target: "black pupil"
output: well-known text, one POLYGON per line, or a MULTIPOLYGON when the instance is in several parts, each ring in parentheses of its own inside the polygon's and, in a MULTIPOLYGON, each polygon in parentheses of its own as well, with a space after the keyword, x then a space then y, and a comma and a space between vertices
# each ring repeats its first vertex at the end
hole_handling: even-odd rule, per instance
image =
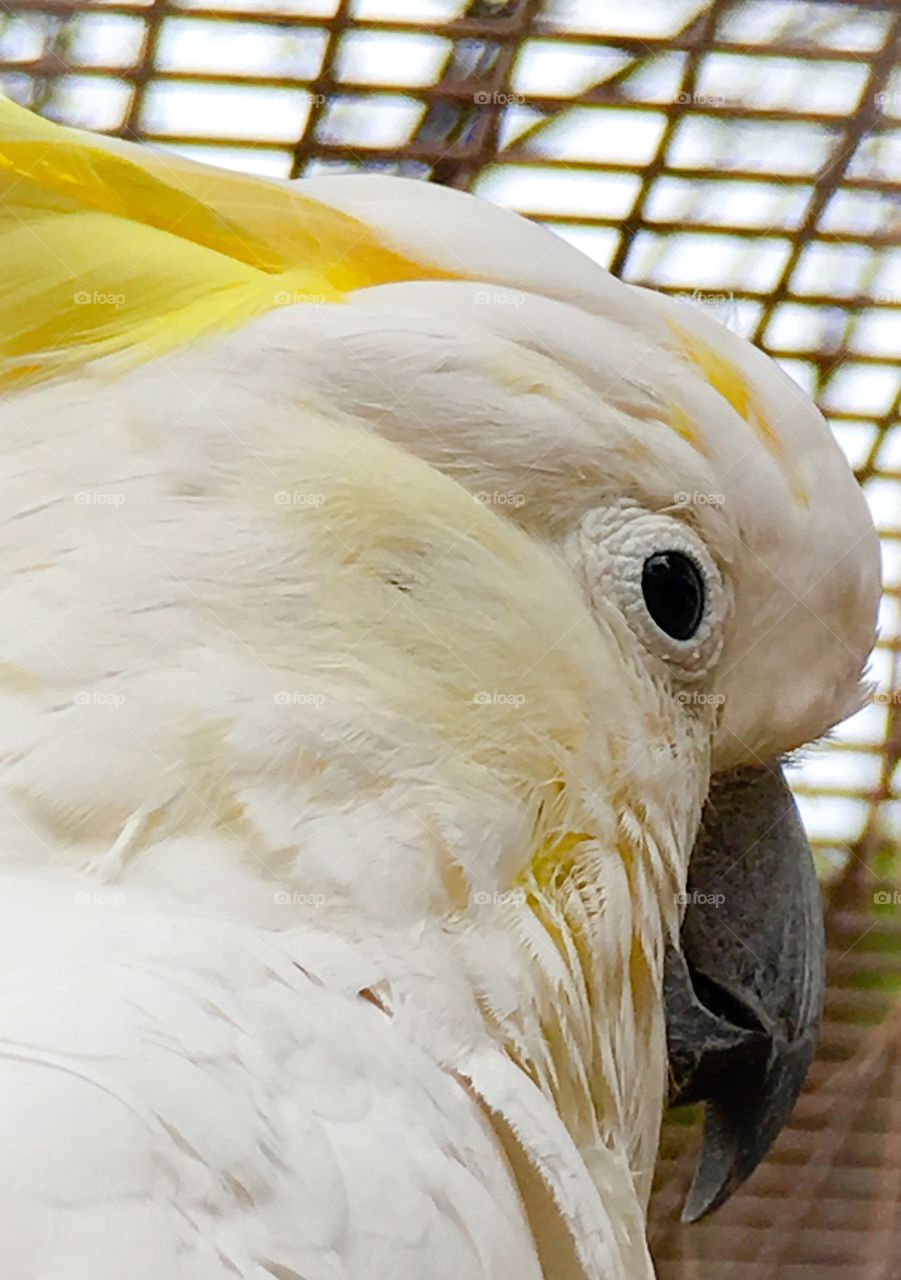
POLYGON ((703 616, 705 599, 703 578, 696 564, 689 556, 677 551, 666 551, 652 554, 644 563, 642 575, 642 590, 645 603, 653 620, 664 633, 676 640, 688 640, 695 634, 703 616))

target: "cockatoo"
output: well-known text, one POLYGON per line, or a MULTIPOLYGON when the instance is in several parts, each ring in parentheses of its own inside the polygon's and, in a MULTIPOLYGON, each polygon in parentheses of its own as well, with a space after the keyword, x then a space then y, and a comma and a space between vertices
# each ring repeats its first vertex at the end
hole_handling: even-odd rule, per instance
POLYGON ((580 1280, 651 1277, 644 1221, 665 1097, 707 1100, 705 1146, 686 1212, 693 1218, 721 1202, 757 1163, 790 1109, 809 1063, 822 992, 822 927, 811 855, 777 762, 860 706, 879 590, 878 543, 865 503, 821 416, 770 360, 700 313, 617 280, 546 230, 474 197, 390 176, 333 175, 292 183, 247 177, 59 127, 4 102, 0 111, 0 371, 3 456, 0 966, 0 1231, 3 1280, 580 1280))

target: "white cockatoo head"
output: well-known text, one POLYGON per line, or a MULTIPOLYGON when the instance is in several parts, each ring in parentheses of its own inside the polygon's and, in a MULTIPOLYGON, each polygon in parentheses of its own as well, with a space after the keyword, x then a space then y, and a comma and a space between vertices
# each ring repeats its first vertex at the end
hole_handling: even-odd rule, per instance
MULTIPOLYGON (((463 194, 406 180, 346 176, 302 181, 301 190, 374 226, 389 245, 467 280, 408 281, 355 291, 350 306, 319 312, 311 350, 303 315, 304 343, 299 359, 359 417, 444 470, 534 535, 568 550, 588 592, 603 596, 602 526, 623 554, 634 544, 637 559, 670 529, 712 557, 719 581, 709 583, 710 642, 670 641, 636 619, 643 643, 670 671, 720 699, 713 769, 771 759, 819 736, 861 705, 860 676, 873 642, 879 571, 878 541, 866 505, 838 446, 807 396, 774 362, 701 311, 615 279, 571 246, 513 214, 463 194)), ((291 317, 279 314, 259 323, 287 327, 291 317)))
POLYGON ((873 644, 880 583, 878 538, 862 494, 822 417, 803 392, 766 356, 694 308, 616 280, 574 249, 523 219, 459 193, 390 178, 334 177, 300 183, 305 193, 372 226, 394 251, 438 264, 452 279, 399 281, 353 291, 346 307, 321 310, 313 326, 299 310, 263 318, 256 326, 261 345, 294 349, 306 383, 329 391, 359 421, 423 457, 566 559, 594 614, 615 629, 624 621, 634 645, 630 658, 709 735, 710 792, 691 862, 682 956, 673 952, 667 975, 673 1097, 709 1099, 704 1156, 685 1213, 694 1218, 721 1203, 762 1157, 795 1101, 812 1056, 822 997, 823 943, 818 890, 809 851, 778 758, 818 737, 863 704, 865 664, 873 644))
MULTIPOLYGON (((521 954, 556 954, 573 992, 550 980, 535 1026, 561 1022, 544 1074, 563 1114, 582 1115, 582 1096, 560 1069, 566 1055, 598 1112, 627 1129, 660 1099, 634 1096, 634 1076, 659 1044, 664 939, 683 930, 666 978, 673 1094, 709 1099, 706 1155, 688 1208, 694 1216, 722 1201, 759 1160, 794 1100, 809 1063, 822 989, 822 934, 814 869, 777 758, 823 733, 860 704, 879 591, 878 541, 860 491, 818 411, 766 357, 694 310, 618 281, 545 230, 475 198, 398 178, 351 176, 269 184, 59 129, 4 104, 0 113, 0 230, 10 270, 0 306, 0 385, 48 383, 8 402, 6 441, 23 458, 14 497, 48 557, 68 553, 33 585, 31 552, 8 597, 35 632, 66 615, 72 665, 120 674, 159 760, 199 703, 210 721, 179 742, 179 769, 199 759, 195 791, 222 804, 221 827, 239 820, 297 871, 337 876, 327 859, 356 819, 368 853, 385 827, 379 851, 346 872, 361 897, 417 912, 437 894, 457 909, 474 887, 518 886, 529 907, 512 907, 521 954), (28 451, 51 444, 62 488, 91 468, 91 484, 130 485, 121 547, 91 507, 60 542, 46 472, 28 451), (274 715, 272 669, 300 674, 329 708, 318 719, 293 703, 274 715), (404 831, 392 816, 395 790, 412 786, 427 820, 404 831), (323 506, 274 510, 282 493, 323 493, 323 506), (171 618, 190 618, 191 648, 176 647, 171 618), (481 719, 470 683, 489 675, 481 719), (424 871, 423 827, 441 856, 424 871), (353 658, 336 659, 335 639, 354 636, 353 658), (581 1036, 591 1018, 604 1024, 607 1038, 581 1036), (116 593, 97 587, 97 564, 116 593), (298 759, 317 760, 298 782, 298 759), (164 676, 147 675, 148 652, 164 676)), ((109 735, 107 769, 70 770, 46 805, 88 825, 132 810, 128 787, 139 776, 157 839, 164 809, 183 825, 196 811, 139 770, 126 727, 109 735)), ((517 984, 504 987, 497 949, 482 956, 486 1009, 538 1079, 517 984)), ((35 813, 42 783, 16 741, 15 784, 35 813)), ((648 1188, 649 1127, 621 1144, 648 1188)), ((15 634, 4 655, 17 671, 29 646, 15 634)))

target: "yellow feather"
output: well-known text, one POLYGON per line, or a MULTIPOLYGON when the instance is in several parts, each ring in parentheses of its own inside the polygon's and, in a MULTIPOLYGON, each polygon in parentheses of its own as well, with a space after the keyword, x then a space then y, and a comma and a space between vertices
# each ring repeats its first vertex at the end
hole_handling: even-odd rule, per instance
POLYGON ((696 426, 684 408, 674 403, 671 408, 668 421, 673 430, 690 445, 705 456, 709 456, 709 452, 696 426))
POLYGON ((5 264, 5 286, 0 301, 0 384, 45 379, 100 357, 121 354, 136 363, 206 333, 234 326, 266 310, 307 301, 338 302, 348 291, 390 281, 452 278, 432 263, 414 261, 388 246, 366 225, 300 193, 295 187, 205 166, 171 155, 57 126, 0 98, 0 253, 5 264))
MULTIPOLYGON (((809 505, 809 498, 796 469, 787 456, 781 439, 768 420, 751 385, 734 363, 694 334, 668 319, 667 324, 679 341, 683 356, 698 368, 708 383, 755 431, 765 447, 785 471, 790 481, 795 498, 803 505, 809 505)), ((678 415, 672 425, 682 433, 683 420, 678 415)))

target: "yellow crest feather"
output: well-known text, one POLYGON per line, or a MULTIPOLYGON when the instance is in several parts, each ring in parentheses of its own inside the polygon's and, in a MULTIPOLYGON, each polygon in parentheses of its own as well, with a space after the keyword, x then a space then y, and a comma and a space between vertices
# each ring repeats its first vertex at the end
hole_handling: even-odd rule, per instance
POLYGON ((0 385, 42 380, 101 357, 121 354, 136 363, 206 333, 237 325, 256 313, 305 301, 338 302, 347 291, 390 281, 449 278, 449 273, 428 262, 415 262, 382 242, 369 226, 304 195, 292 185, 216 169, 164 153, 58 126, 0 98, 0 248, 5 266, 5 285, 0 302, 0 385))

